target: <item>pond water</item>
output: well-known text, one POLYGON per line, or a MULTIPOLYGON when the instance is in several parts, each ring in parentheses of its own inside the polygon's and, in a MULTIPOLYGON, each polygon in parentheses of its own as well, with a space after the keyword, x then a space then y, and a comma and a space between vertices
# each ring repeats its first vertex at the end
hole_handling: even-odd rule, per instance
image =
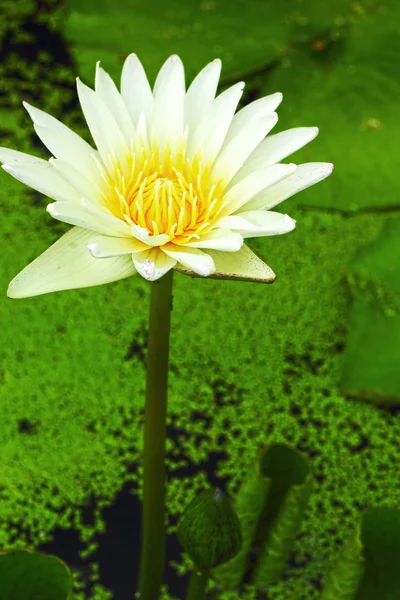
MULTIPOLYGON (((79 532, 75 530, 54 529, 54 539, 37 548, 46 553, 53 554, 65 561, 72 570, 81 574, 81 579, 85 586, 85 594, 90 597, 92 584, 88 577, 92 574, 90 563, 99 563, 99 583, 113 593, 113 600, 132 600, 137 589, 140 552, 141 504, 137 495, 132 493, 134 485, 127 483, 117 495, 113 504, 103 510, 102 517, 106 523, 106 531, 93 539, 99 543, 98 550, 86 559, 80 558, 79 552, 85 549, 85 545, 79 538, 79 532)), ((169 593, 178 598, 185 598, 190 575, 180 576, 175 568, 168 565, 169 561, 180 562, 182 549, 175 534, 167 536, 166 563, 164 581, 168 586, 169 593)), ((226 481, 215 476, 216 464, 226 455, 214 452, 210 454, 206 463, 182 469, 181 476, 195 475, 199 470, 205 471, 210 485, 225 489, 226 481)), ((92 525, 96 499, 91 496, 83 510, 83 519, 85 524, 92 525)), ((175 524, 177 519, 171 518, 171 522, 175 524)))

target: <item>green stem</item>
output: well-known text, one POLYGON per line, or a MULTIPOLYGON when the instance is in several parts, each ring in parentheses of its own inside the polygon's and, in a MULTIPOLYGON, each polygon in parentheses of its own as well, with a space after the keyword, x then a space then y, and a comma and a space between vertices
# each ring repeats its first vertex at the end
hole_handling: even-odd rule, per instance
POLYGON ((172 308, 172 289, 173 269, 158 280, 151 283, 151 295, 148 340, 147 375, 144 434, 143 469, 143 492, 140 571, 139 578, 139 596, 141 600, 158 600, 163 581, 166 537, 164 521, 165 467, 166 419, 167 403, 168 365, 170 321, 170 315, 172 308))
POLYGON ((202 569, 200 569, 194 565, 189 584, 186 600, 202 600, 205 598, 207 585, 209 577, 209 571, 202 569))

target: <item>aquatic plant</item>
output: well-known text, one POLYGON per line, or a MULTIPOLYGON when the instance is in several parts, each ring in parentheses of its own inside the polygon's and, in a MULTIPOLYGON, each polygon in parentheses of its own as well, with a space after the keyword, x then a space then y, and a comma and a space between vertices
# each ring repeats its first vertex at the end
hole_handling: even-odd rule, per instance
MULTIPOLYGON (((92 79, 92 66, 99 56, 115 78, 121 70, 121 57, 129 52, 132 38, 153 78, 163 55, 177 51, 186 57, 189 81, 206 61, 222 53, 224 64, 223 88, 231 81, 246 78, 244 101, 280 90, 286 98, 279 116, 283 128, 319 123, 322 133, 312 144, 313 155, 336 163, 337 171, 332 179, 289 200, 287 212, 297 219, 297 229, 288 237, 250 241, 252 249, 274 266, 280 280, 268 289, 268 303, 260 286, 213 282, 175 280, 173 323, 186 322, 171 341, 168 462, 168 532, 173 539, 174 521, 194 494, 208 484, 204 470, 234 497, 259 444, 286 443, 306 455, 314 474, 313 491, 281 583, 270 588, 273 599, 316 598, 334 559, 367 506, 399 506, 398 468, 399 413, 387 406, 399 399, 396 253, 398 246, 396 143, 398 135, 398 6, 389 2, 334 3, 320 10, 315 2, 260 3, 205 3, 187 6, 185 15, 173 0, 167 13, 152 11, 158 2, 133 8, 121 0, 116 8, 109 3, 69 0, 70 14, 65 14, 65 5, 48 1, 2 2, 2 38, 0 144, 48 158, 35 140, 21 101, 39 106, 87 136, 75 100, 76 62, 83 80, 92 79), (229 335, 226 330, 225 294, 230 296, 229 335), (204 315, 210 296, 213 300, 212 320, 204 315), (245 330, 257 345, 243 344, 245 330), (203 343, 206 338, 214 351, 212 360, 203 343), (214 52, 210 29, 221 49, 214 52), (146 35, 149 22, 155 36, 146 35), (192 309, 199 306, 202 319, 192 309)), ((99 551, 112 542, 104 529, 112 530, 108 506, 119 508, 117 492, 133 488, 132 502, 141 497, 142 405, 147 333, 141 310, 132 310, 129 323, 112 309, 113 303, 135 307, 147 302, 149 290, 137 277, 132 288, 122 281, 111 286, 39 297, 32 302, 13 303, 4 299, 0 305, 3 333, 1 355, 2 452, 1 547, 47 547, 66 557, 64 534, 79 530, 83 545, 76 544, 74 575, 76 594, 82 599, 87 570, 103 560, 99 551), (97 352, 87 354, 85 338, 97 352), (87 500, 96 497, 94 508, 87 500), (105 375, 112 368, 112 380, 105 375)), ((42 197, 2 174, 2 234, 8 257, 0 263, 3 285, 68 229, 50 217, 44 229, 42 197), (9 243, 23 226, 23 245, 9 243)), ((106 589, 114 584, 95 568, 86 587, 95 600, 108 597, 106 589)), ((168 572, 185 574, 190 566, 187 560, 175 561, 168 572)), ((313 160, 306 147, 295 162, 313 160)), ((130 531, 124 529, 121 541, 128 543, 130 531)))

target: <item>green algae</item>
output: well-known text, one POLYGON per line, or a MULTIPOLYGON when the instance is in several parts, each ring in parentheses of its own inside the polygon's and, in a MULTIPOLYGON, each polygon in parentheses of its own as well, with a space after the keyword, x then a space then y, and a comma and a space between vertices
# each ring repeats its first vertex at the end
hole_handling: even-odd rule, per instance
MULTIPOLYGON (((250 240, 250 247, 278 273, 274 286, 175 277, 172 322, 169 422, 186 433, 168 441, 168 466, 172 475, 168 483, 169 533, 175 531, 172 518, 180 515, 190 498, 207 485, 205 472, 181 478, 179 468, 203 463, 212 451, 225 451, 227 458, 218 464, 217 475, 229 478, 228 493, 235 494, 259 444, 288 443, 306 455, 317 480, 284 579, 269 591, 271 600, 318 599, 317 581, 321 583, 364 506, 400 506, 398 483, 399 416, 369 404, 345 398, 338 388, 343 366, 343 351, 347 343, 352 299, 346 278, 357 251, 377 238, 391 214, 355 211, 351 214, 305 210, 305 205, 353 207, 354 177, 362 187, 359 197, 369 197, 369 170, 374 162, 375 137, 366 158, 355 149, 330 179, 286 202, 281 208, 297 220, 296 230, 287 236, 250 240), (194 410, 205 418, 192 420, 194 410)), ((2 459, 0 466, 0 547, 34 547, 51 539, 55 527, 78 528, 90 557, 95 533, 105 530, 100 509, 111 504, 117 493, 128 480, 141 498, 141 457, 145 368, 145 340, 149 293, 148 284, 138 277, 105 286, 16 301, 6 298, 6 286, 13 276, 70 227, 53 219, 44 211, 48 200, 2 173, 0 201, 2 243, 0 321, 3 325, 0 352, 0 388, 2 459), (83 523, 82 507, 92 493, 98 498, 93 526, 83 523), (19 433, 19 424, 25 419, 35 427, 28 433, 19 433)), ((47 157, 21 104, 23 99, 55 115, 89 139, 76 103, 73 78, 78 74, 93 78, 95 60, 102 59, 116 77, 125 55, 136 50, 154 73, 168 53, 176 52, 178 35, 163 38, 162 43, 118 36, 120 47, 108 49, 86 35, 109 17, 92 11, 90 3, 85 4, 84 16, 75 5, 66 22, 67 65, 40 53, 24 60, 20 46, 31 42, 19 32, 31 13, 64 40, 65 6, 52 2, 32 3, 12 3, 14 13, 0 36, 11 36, 10 51, 0 65, 3 93, 0 106, 0 144, 47 157)), ((320 107, 331 100, 308 91, 307 76, 295 81, 292 70, 267 79, 269 93, 281 87, 285 94, 279 131, 289 126, 318 124, 321 136, 297 160, 335 160, 340 156, 347 121, 320 107)), ((323 22, 302 14, 296 2, 273 40, 258 40, 242 63, 224 59, 226 74, 252 69, 249 62, 262 53, 259 64, 269 63, 315 31, 323 22)), ((201 53, 182 52, 193 72, 220 53, 199 35, 201 53)), ((394 188, 385 166, 373 176, 383 195, 375 197, 376 205, 384 205, 394 188)), ((105 600, 112 595, 97 583, 90 600, 105 600)), ((185 555, 175 570, 185 574, 191 565, 185 555)), ((242 598, 255 598, 254 589, 245 585, 242 598)), ((301 58, 297 63, 299 71, 315 67, 301 58)), ((221 600, 238 598, 237 592, 225 592, 221 600)), ((11 3, 4 2, 0 9, 9 16, 11 3)), ((387 164, 393 169, 394 160, 388 150, 387 164)), ((365 136, 383 132, 369 128, 365 136)), ((75 576, 75 590, 80 588, 79 576, 75 576)), ((111 24, 110 39, 117 36, 111 24)), ((187 38, 182 38, 181 47, 186 48, 187 38)), ((94 565, 94 582, 99 577, 94 565)))

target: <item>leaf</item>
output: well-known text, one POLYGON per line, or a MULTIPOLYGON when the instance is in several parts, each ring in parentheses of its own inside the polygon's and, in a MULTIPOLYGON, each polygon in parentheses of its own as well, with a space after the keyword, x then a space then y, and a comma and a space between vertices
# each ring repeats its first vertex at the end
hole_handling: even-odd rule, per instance
POLYGON ((186 508, 178 524, 177 535, 180 543, 198 568, 208 570, 213 568, 229 560, 238 553, 241 547, 242 540, 240 523, 238 517, 233 508, 228 496, 218 488, 205 490, 197 495, 186 508))
POLYGON ((364 561, 362 555, 362 546, 358 531, 356 531, 344 545, 340 552, 339 558, 334 568, 330 573, 325 584, 320 600, 354 600, 356 592, 359 586, 364 570, 364 561))
POLYGON ((119 78, 123 59, 131 52, 137 52, 152 80, 165 59, 172 53, 178 53, 184 61, 188 83, 207 62, 219 57, 223 62, 223 78, 240 78, 248 72, 263 70, 286 50, 287 45, 298 38, 299 23, 306 21, 318 28, 325 28, 333 19, 340 18, 350 4, 350 0, 336 0, 333 6, 325 5, 320 8, 314 3, 295 0, 281 3, 237 0, 233 3, 229 0, 205 0, 183 3, 178 0, 170 0, 167 4, 161 0, 155 0, 150 3, 143 0, 121 0, 111 3, 106 0, 67 0, 69 14, 64 31, 70 42, 83 77, 93 79, 95 61, 104 60, 103 65, 115 79, 119 78))
POLYGON ((340 385, 342 393, 348 396, 373 401, 389 403, 399 402, 400 398, 400 260, 400 217, 387 220, 381 232, 372 244, 362 249, 352 263, 348 279, 354 300, 350 316, 349 333, 343 364, 342 380, 340 385))
POLYGON ((259 557, 257 569, 253 578, 253 582, 261 589, 278 582, 284 570, 287 559, 290 553, 310 496, 312 485, 311 478, 308 478, 303 485, 292 487, 287 494, 283 502, 282 507, 277 518, 268 540, 263 549, 259 557))
POLYGON ((281 577, 304 514, 312 488, 311 474, 308 464, 300 454, 286 446, 278 444, 266 450, 261 460, 261 470, 265 476, 271 478, 271 484, 264 510, 259 523, 259 543, 261 548, 251 580, 259 588, 264 588, 277 582, 281 577))
POLYGON ((400 15, 400 3, 391 1, 383 3, 372 0, 352 5, 342 19, 332 22, 327 31, 314 29, 314 36, 290 51, 277 69, 272 73, 262 92, 279 91, 283 93, 283 102, 279 109, 279 121, 276 131, 299 126, 317 126, 321 129, 317 139, 292 156, 290 160, 296 163, 308 162, 313 160, 333 162, 336 169, 330 180, 319 184, 292 199, 299 206, 325 207, 333 210, 356 211, 372 207, 399 207, 397 172, 390 157, 398 154, 397 141, 400 136, 400 122, 398 116, 398 100, 400 96, 400 80, 398 76, 398 65, 400 61, 400 34, 398 26, 400 15))
POLYGON ((27 550, 8 550, 0 554, 0 580, 1 600, 72 600, 72 579, 68 566, 57 557, 27 550))
POLYGON ((368 509, 363 516, 362 523, 362 532, 361 536, 365 561, 365 572, 354 600, 397 600, 400 596, 400 572, 399 568, 400 546, 400 510, 391 508, 381 507, 368 509))
POLYGON ((283 571, 305 509, 311 489, 311 477, 308 464, 300 454, 283 444, 276 444, 261 450, 256 463, 256 468, 252 467, 241 485, 235 500, 235 507, 242 525, 243 541, 242 549, 237 557, 222 567, 213 571, 213 575, 222 589, 232 589, 239 586, 247 571, 250 573, 251 582, 259 587, 264 587, 278 581, 283 571), (255 564, 252 564, 251 549, 259 550, 255 564))
POLYGON ((239 586, 246 571, 253 539, 255 535, 259 518, 266 500, 271 481, 263 477, 259 470, 259 462, 256 466, 252 465, 238 492, 234 502, 234 505, 241 524, 242 534, 242 547, 237 556, 227 563, 217 568, 213 572, 213 576, 216 580, 222 589, 233 589, 239 586))
POLYGON ((345 545, 339 556, 338 560, 330 574, 323 589, 321 600, 378 600, 397 600, 400 596, 400 576, 399 567, 400 545, 400 510, 382 507, 368 509, 364 514, 355 532, 345 545))

